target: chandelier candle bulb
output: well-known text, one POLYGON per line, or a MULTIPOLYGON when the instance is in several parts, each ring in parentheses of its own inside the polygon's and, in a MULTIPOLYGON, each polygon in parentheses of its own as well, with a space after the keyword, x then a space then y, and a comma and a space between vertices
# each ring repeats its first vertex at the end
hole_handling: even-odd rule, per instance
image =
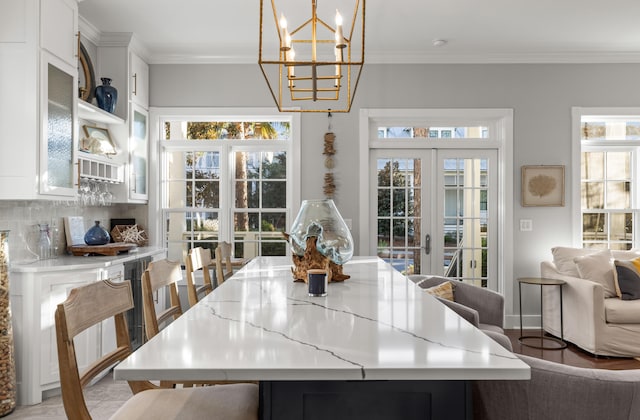
POLYGON ((289 32, 288 34, 287 25, 287 21, 283 14, 281 14, 280 21, 279 21, 282 32, 282 38, 281 42, 283 43, 282 48, 284 50, 286 50, 290 48, 291 44, 291 38, 289 32))
POLYGON ((345 44, 344 43, 343 30, 342 28, 343 20, 338 10, 336 10, 336 19, 335 17, 336 24, 335 39, 337 48, 344 48, 345 44))

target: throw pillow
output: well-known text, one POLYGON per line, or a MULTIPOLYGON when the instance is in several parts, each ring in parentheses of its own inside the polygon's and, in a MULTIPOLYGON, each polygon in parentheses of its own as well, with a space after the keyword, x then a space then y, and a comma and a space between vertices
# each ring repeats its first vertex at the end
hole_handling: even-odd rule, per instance
POLYGON ((454 302, 453 285, 450 281, 446 281, 436 286, 425 289, 426 292, 432 295, 454 302))
POLYGON ((608 298, 617 296, 614 278, 614 268, 611 253, 607 248, 590 255, 575 258, 574 260, 580 278, 589 280, 601 284, 604 289, 604 297, 608 298))
POLYGON ((633 300, 640 299, 640 257, 634 259, 625 261, 618 260, 614 260, 615 272, 614 278, 617 295, 623 300, 633 300))
POLYGON ((574 261, 575 258, 592 254, 597 251, 592 248, 582 248, 560 247, 553 247, 552 250, 553 262, 559 272, 564 275, 575 277, 580 277, 574 261))

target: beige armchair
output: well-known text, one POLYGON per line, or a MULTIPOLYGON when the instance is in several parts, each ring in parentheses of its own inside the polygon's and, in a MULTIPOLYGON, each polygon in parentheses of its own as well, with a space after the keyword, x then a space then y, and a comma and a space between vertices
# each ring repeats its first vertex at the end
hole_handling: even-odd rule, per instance
POLYGON ((481 330, 508 350, 512 350, 511 342, 504 334, 504 297, 494 291, 458 281, 447 277, 420 275, 412 275, 408 278, 424 289, 437 286, 446 281, 451 281, 454 286, 454 301, 438 298, 440 302, 447 306, 470 323, 481 330))
POLYGON ((473 418, 478 420, 509 419, 536 420, 541 419, 619 420, 640 419, 640 370, 623 370, 619 371, 573 367, 522 355, 517 356, 531 367, 531 380, 474 381, 472 387, 474 409, 473 418))

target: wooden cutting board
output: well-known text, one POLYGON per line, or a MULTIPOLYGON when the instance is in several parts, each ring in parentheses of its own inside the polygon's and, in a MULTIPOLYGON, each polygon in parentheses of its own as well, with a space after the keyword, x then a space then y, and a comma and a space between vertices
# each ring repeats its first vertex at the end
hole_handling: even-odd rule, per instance
POLYGON ((95 254, 109 256, 114 256, 121 252, 128 251, 137 247, 137 245, 130 243, 119 242, 117 243, 112 243, 104 245, 77 245, 71 246, 67 248, 74 256, 82 256, 88 254, 95 254))

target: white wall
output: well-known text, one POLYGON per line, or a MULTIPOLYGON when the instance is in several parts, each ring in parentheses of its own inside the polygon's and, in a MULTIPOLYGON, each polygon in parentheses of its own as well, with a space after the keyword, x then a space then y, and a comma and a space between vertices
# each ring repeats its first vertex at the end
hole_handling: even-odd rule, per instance
MULTIPOLYGON (((336 203, 344 217, 353 219, 354 238, 358 238, 358 173, 358 110, 362 108, 514 108, 513 204, 514 210, 514 234, 514 278, 539 275, 539 261, 550 258, 552 245, 572 245, 571 216, 576 210, 571 207, 571 189, 575 180, 571 180, 571 106, 640 106, 640 64, 476 64, 393 65, 365 65, 351 114, 333 114, 332 125, 337 137, 336 173, 338 184, 336 203), (565 208, 520 207, 520 166, 531 164, 561 164, 567 166, 565 208), (532 219, 533 232, 519 232, 519 219, 532 219)), ((251 65, 152 65, 150 69, 150 106, 254 107, 273 106, 273 102, 257 64, 251 65)), ((323 114, 303 114, 301 131, 302 153, 302 199, 322 197, 322 154, 323 135, 327 130, 327 116, 323 114)), ((538 290, 524 290, 524 314, 539 315, 538 290)), ((517 285, 513 285, 514 296, 507 296, 507 315, 517 314, 517 285)), ((508 317, 508 323, 517 326, 517 317, 508 317)), ((526 320, 531 324, 537 323, 537 316, 526 320)))

